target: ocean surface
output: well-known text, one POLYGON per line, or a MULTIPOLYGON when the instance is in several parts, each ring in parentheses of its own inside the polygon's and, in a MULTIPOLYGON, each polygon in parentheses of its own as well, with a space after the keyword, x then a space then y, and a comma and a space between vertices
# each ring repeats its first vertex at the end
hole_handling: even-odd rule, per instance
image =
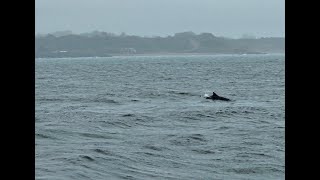
POLYGON ((35 88, 36 94, 35 145, 35 163, 36 179, 157 179, 181 179, 185 180, 206 179, 242 179, 257 180, 284 179, 285 169, 285 54, 266 54, 264 55, 181 55, 109 57, 103 58, 81 58, 35 59, 35 88), (203 97, 213 92, 221 96, 229 98, 230 102, 208 100, 203 97))

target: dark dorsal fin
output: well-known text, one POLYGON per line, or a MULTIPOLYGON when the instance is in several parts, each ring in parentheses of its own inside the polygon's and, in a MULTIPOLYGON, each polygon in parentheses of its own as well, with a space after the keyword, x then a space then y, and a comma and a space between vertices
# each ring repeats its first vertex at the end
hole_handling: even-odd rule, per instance
POLYGON ((213 96, 219 96, 214 92, 213 92, 213 96))

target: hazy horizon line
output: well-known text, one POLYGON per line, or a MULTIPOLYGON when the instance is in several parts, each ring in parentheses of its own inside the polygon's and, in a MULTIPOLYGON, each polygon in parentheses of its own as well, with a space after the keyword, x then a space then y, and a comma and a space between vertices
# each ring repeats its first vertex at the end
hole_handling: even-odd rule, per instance
POLYGON ((209 33, 217 37, 229 38, 232 39, 251 38, 255 39, 262 38, 285 38, 285 34, 284 36, 257 36, 251 33, 245 33, 240 36, 236 37, 232 36, 234 37, 229 36, 217 35, 211 32, 202 32, 198 33, 193 31, 184 31, 176 32, 171 34, 161 35, 146 35, 130 34, 126 32, 120 32, 122 33, 116 32, 118 33, 105 31, 99 30, 95 30, 84 32, 75 32, 71 30, 56 30, 58 31, 46 32, 35 32, 35 36, 43 36, 51 34, 62 33, 66 33, 76 35, 95 33, 107 33, 112 34, 116 36, 121 36, 121 34, 123 34, 127 36, 131 36, 146 37, 150 38, 155 37, 159 37, 164 38, 166 37, 173 36, 178 33, 186 33, 188 32, 196 34, 194 35, 199 35, 203 33, 209 33))

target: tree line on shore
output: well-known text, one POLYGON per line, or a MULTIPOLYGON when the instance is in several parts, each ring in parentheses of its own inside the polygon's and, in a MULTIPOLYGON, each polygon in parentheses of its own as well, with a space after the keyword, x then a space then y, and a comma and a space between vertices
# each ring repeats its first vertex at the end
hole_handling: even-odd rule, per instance
POLYGON ((139 54, 162 53, 206 53, 241 54, 279 53, 284 53, 285 49, 285 38, 281 37, 253 38, 243 38, 235 39, 223 37, 218 37, 210 33, 206 33, 196 34, 192 32, 184 32, 176 33, 172 36, 160 37, 161 36, 143 37, 122 33, 118 35, 111 33, 95 31, 90 33, 74 34, 69 31, 63 31, 50 34, 40 35, 36 35, 35 40, 35 52, 36 58, 51 57, 92 57, 96 56, 101 57, 126 54, 128 55, 139 54))

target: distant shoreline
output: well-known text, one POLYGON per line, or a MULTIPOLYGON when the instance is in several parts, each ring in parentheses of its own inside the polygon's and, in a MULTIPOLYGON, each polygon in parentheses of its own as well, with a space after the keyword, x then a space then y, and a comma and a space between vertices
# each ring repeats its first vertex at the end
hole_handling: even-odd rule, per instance
POLYGON ((132 54, 109 54, 114 57, 115 56, 158 56, 175 55, 207 55, 256 55, 273 54, 284 54, 284 51, 283 53, 281 52, 277 53, 273 52, 274 53, 148 53, 132 54))
POLYGON ((80 57, 82 56, 76 57, 37 57, 34 59, 54 59, 77 58, 101 58, 120 57, 133 57, 138 56, 136 57, 143 56, 182 56, 189 55, 193 56, 210 55, 285 55, 285 52, 272 52, 270 53, 150 53, 132 54, 110 54, 110 56, 90 56, 80 57))
POLYGON ((162 37, 147 37, 120 35, 119 36, 102 32, 100 33, 87 34, 75 35, 77 34, 55 35, 49 34, 45 36, 36 37, 35 44, 35 53, 36 57, 49 58, 83 57, 89 57, 128 56, 143 56, 196 55, 236 54, 262 54, 276 52, 285 52, 285 38, 276 38, 276 37, 253 39, 248 38, 238 39, 233 39, 215 36, 211 33, 206 33, 196 34, 192 32, 186 32, 176 33, 172 36, 162 37))

